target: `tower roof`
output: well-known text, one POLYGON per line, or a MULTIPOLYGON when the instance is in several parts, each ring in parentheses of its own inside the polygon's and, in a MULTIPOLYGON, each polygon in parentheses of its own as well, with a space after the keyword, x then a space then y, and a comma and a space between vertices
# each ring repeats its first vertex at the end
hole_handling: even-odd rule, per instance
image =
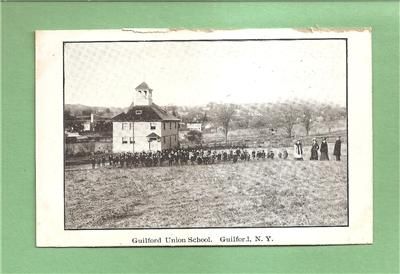
POLYGON ((143 82, 135 88, 136 90, 139 89, 150 89, 146 82, 143 82))

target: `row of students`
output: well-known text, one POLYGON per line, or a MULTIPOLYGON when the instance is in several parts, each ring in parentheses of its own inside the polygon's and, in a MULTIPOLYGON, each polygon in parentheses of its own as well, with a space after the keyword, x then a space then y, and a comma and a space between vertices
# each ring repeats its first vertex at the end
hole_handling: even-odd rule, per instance
MULTIPOLYGON (((222 151, 198 149, 186 149, 168 150, 152 152, 129 153, 124 153, 105 155, 95 157, 94 155, 90 159, 92 168, 108 166, 113 167, 139 167, 162 166, 167 164, 169 166, 175 165, 198 164, 213 164, 219 162, 232 162, 257 160, 268 159, 274 159, 275 155, 273 151, 255 150, 250 151, 246 149, 236 148, 238 149, 222 150, 222 151)), ((279 158, 287 159, 288 155, 287 150, 278 153, 279 158)))
MULTIPOLYGON (((153 152, 127 153, 104 155, 97 157, 91 157, 92 168, 108 166, 113 167, 141 167, 162 166, 166 163, 170 166, 176 165, 213 164, 220 162, 231 162, 260 160, 276 158, 273 149, 267 152, 263 149, 253 150, 249 150, 242 148, 235 149, 226 150, 196 149, 182 149, 172 150, 174 149, 153 152)), ((310 160, 329 160, 327 140, 324 137, 320 146, 314 137, 311 149, 311 155, 310 160)), ((293 156, 295 160, 303 160, 304 156, 301 140, 297 140, 294 145, 293 156)), ((341 142, 340 137, 336 140, 334 151, 334 155, 336 156, 336 160, 340 161, 341 149, 341 142)), ((277 156, 281 159, 288 159, 288 153, 286 149, 281 150, 283 151, 279 151, 277 156)))

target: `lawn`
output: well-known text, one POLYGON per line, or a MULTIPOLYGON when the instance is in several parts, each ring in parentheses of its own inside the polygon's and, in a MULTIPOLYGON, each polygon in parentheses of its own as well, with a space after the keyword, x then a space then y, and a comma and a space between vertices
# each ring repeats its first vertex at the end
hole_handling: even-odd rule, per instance
POLYGON ((259 227, 282 226, 320 226, 347 225, 347 162, 344 156, 343 161, 320 161, 266 160, 208 165, 160 167, 129 169, 111 168, 71 170, 65 172, 65 195, 66 229, 91 228, 153 228, 208 227, 259 227))

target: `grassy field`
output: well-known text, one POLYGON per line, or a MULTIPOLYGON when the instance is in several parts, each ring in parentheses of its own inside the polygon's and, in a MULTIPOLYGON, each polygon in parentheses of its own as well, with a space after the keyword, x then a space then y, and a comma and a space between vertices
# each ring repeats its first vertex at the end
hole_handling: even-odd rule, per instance
POLYGON ((92 170, 88 169, 65 171, 65 181, 66 229, 88 228, 201 227, 233 227, 250 226, 254 227, 277 226, 304 226, 347 225, 347 163, 344 156, 342 161, 316 161, 270 160, 194 166, 159 167, 131 169, 111 169, 107 168, 92 170))

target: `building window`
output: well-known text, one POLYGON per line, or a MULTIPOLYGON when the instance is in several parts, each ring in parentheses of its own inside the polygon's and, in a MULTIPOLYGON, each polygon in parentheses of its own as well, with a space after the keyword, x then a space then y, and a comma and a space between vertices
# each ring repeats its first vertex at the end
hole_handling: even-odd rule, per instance
POLYGON ((151 130, 155 130, 156 128, 156 124, 154 123, 150 123, 150 128, 151 130))
POLYGON ((128 128, 128 124, 130 123, 127 123, 123 122, 122 125, 122 130, 124 130, 128 128))
POLYGON ((128 142, 128 138, 126 137, 122 137, 122 144, 127 144, 128 142))
POLYGON ((134 138, 132 137, 129 138, 130 144, 133 144, 134 142, 134 138))
POLYGON ((172 122, 169 123, 170 127, 170 131, 172 128, 172 122))
POLYGON ((141 115, 142 114, 142 110, 136 110, 135 113, 137 115, 141 115))
POLYGON ((175 138, 175 142, 177 140, 177 136, 175 135, 174 134, 175 138))
POLYGON ((165 143, 165 135, 163 138, 163 143, 165 143))
POLYGON ((176 130, 176 122, 174 122, 174 127, 176 130))

